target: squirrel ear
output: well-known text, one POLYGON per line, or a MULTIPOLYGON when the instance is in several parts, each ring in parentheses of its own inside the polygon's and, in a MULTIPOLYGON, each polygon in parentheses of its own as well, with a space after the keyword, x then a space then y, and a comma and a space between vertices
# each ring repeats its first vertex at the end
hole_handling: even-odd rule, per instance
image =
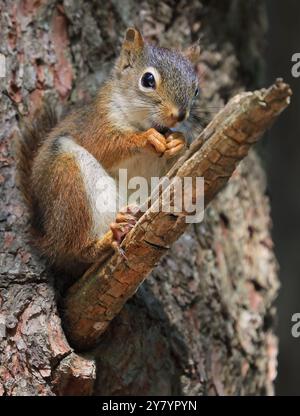
POLYGON ((200 47, 199 42, 196 42, 183 51, 184 56, 191 61, 192 64, 197 64, 199 60, 201 52, 201 48, 200 47))
POLYGON ((135 28, 131 27, 126 30, 126 32, 121 51, 120 62, 122 70, 127 67, 132 65, 136 57, 144 47, 144 40, 139 30, 135 28))
POLYGON ((126 31, 123 47, 133 49, 139 49, 143 47, 144 45, 144 40, 139 30, 138 30, 135 28, 131 27, 126 30, 126 31))

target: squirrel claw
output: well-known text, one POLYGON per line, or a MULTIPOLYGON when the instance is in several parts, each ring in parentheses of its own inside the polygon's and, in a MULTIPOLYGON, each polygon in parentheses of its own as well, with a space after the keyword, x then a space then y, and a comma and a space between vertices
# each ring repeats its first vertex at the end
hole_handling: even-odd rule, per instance
POLYGON ((113 236, 113 242, 115 242, 120 245, 123 240, 128 233, 133 227, 133 225, 127 222, 115 222, 117 223, 112 223, 110 226, 113 236))
POLYGON ((140 209, 137 205, 129 205, 124 207, 119 211, 119 212, 116 217, 116 223, 127 223, 133 226, 135 225, 138 220, 142 215, 142 213, 140 209))
POLYGON ((167 136, 166 151, 164 152, 164 156, 168 159, 172 158, 183 151, 182 150, 186 147, 186 141, 184 136, 183 133, 179 132, 172 132, 167 136))
POLYGON ((141 217, 142 213, 138 206, 132 206, 127 206, 121 209, 119 213, 117 214, 115 222, 110 225, 111 230, 113 235, 112 248, 126 260, 125 252, 120 246, 122 242, 131 229, 134 227, 138 219, 141 217))
POLYGON ((117 241, 113 241, 112 243, 112 247, 117 254, 121 256, 124 260, 127 260, 127 258, 124 250, 117 241))

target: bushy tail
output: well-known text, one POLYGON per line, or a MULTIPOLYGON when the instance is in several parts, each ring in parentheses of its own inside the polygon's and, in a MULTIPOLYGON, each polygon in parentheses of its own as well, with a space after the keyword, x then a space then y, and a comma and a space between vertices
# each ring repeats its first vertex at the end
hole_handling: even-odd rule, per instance
POLYGON ((30 211, 33 212, 33 204, 31 186, 31 175, 33 163, 38 149, 46 138, 49 132, 54 128, 58 121, 58 117, 54 108, 48 104, 45 104, 42 109, 38 111, 30 121, 20 121, 20 134, 16 142, 17 181, 17 182, 30 211))

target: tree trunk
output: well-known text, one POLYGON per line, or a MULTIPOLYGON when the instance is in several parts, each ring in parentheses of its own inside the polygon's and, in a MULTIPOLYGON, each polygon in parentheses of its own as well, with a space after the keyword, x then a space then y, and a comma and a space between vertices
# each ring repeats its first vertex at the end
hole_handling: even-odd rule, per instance
MULTIPOLYGON (((52 275, 38 255, 27 242, 27 214, 15 184, 15 166, 13 156, 13 134, 17 127, 15 106, 2 94, 0 105, 1 123, 1 220, 0 335, 0 395, 62 395, 171 394, 202 395, 272 394, 276 367, 277 340, 273 333, 274 301, 278 287, 270 230, 269 206, 264 175, 254 151, 238 167, 228 185, 207 208, 204 222, 192 226, 174 245, 158 266, 110 325, 94 350, 80 355, 70 347, 62 329, 52 275)), ((234 93, 261 82, 263 37, 265 29, 265 14, 262 2, 175 0, 140 2, 132 0, 118 1, 102 1, 64 0, 58 4, 55 0, 0 1, 1 18, 0 31, 0 50, 7 58, 7 77, 0 79, 2 90, 6 89, 23 113, 39 108, 43 95, 60 107, 68 101, 72 103, 88 99, 105 78, 117 53, 125 28, 133 24, 137 25, 148 39, 169 46, 185 46, 201 37, 202 54, 199 70, 202 75, 202 107, 212 116, 234 93)))

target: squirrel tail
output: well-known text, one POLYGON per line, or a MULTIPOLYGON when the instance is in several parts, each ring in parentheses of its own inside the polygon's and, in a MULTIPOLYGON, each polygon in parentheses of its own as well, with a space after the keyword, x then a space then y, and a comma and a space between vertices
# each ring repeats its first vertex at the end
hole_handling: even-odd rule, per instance
POLYGON ((29 121, 20 120, 20 133, 16 141, 17 183, 28 207, 31 213, 34 211, 34 202, 32 197, 31 182, 31 176, 33 163, 38 149, 44 141, 51 130, 55 127, 58 122, 58 117, 54 108, 48 104, 44 104, 43 108, 29 121))

